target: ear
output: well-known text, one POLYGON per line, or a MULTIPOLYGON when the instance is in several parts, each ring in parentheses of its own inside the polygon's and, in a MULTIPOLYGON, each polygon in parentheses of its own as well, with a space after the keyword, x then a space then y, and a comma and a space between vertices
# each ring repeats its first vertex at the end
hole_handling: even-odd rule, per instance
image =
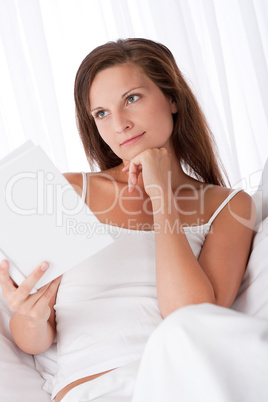
POLYGON ((174 99, 170 99, 170 109, 172 114, 174 114, 178 112, 178 109, 176 101, 174 99))

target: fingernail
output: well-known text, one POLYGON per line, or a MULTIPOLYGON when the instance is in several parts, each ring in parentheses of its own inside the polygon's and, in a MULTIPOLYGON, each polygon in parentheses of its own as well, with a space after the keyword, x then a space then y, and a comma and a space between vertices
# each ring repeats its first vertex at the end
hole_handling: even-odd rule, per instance
POLYGON ((42 271, 46 271, 48 269, 49 265, 47 262, 46 262, 42 263, 42 264, 40 268, 42 271))
POLYGON ((132 182, 130 181, 128 184, 128 190, 131 191, 134 189, 134 186, 132 182))
POLYGON ((2 260, 0 263, 0 267, 3 269, 7 269, 7 264, 5 260, 2 260))

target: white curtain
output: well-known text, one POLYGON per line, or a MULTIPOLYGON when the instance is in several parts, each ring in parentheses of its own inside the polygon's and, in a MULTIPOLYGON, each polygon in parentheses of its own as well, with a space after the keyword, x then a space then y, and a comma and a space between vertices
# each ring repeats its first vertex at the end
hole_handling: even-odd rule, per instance
POLYGON ((254 191, 260 177, 260 171, 268 155, 268 0, 7 0, 0 1, 0 158, 29 139, 42 146, 61 171, 74 171, 89 170, 76 127, 73 97, 73 85, 76 72, 82 59, 95 47, 110 40, 129 37, 145 37, 164 43, 173 52, 178 64, 194 91, 206 115, 219 147, 220 154, 233 185, 241 185, 250 192, 254 191))

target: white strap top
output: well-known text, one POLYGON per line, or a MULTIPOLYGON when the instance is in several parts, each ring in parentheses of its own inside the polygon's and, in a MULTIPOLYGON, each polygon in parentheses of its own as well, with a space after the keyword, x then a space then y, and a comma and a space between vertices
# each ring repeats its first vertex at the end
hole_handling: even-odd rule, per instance
MULTIPOLYGON (((155 257, 155 231, 141 231, 101 224, 99 228, 107 231, 114 239, 113 243, 78 266, 66 272, 63 276, 58 292, 56 304, 58 363, 58 372, 53 381, 52 398, 65 386, 77 379, 119 367, 141 358, 146 343, 152 332, 163 320, 159 310, 156 290, 155 257)), ((205 225, 184 228, 185 234, 194 254, 198 258, 207 234, 213 221, 222 209, 239 190, 234 190, 219 207, 205 225)), ((82 199, 86 198, 86 174, 83 172, 83 186, 82 199)))
POLYGON ((82 199, 84 203, 86 199, 87 185, 87 176, 85 172, 82 172, 83 182, 83 186, 81 198, 82 198, 82 199))

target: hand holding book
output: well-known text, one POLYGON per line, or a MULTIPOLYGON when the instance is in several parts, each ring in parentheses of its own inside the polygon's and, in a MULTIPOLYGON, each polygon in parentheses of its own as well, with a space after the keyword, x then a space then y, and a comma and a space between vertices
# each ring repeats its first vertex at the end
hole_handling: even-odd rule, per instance
POLYGON ((52 295, 54 295, 61 280, 61 276, 55 279, 38 290, 36 293, 32 294, 33 289, 49 267, 48 262, 42 262, 22 283, 18 288, 9 275, 9 262, 3 259, 0 263, 0 282, 2 289, 3 296, 8 303, 10 310, 18 314, 32 326, 36 326, 40 324, 40 322, 46 322, 51 314, 51 310, 49 304, 52 295))
POLYGON ((50 269, 42 276, 34 288, 35 291, 53 280, 68 270, 87 260, 91 256, 111 244, 113 240, 107 231, 105 225, 101 224, 93 213, 78 195, 72 186, 58 170, 41 148, 29 141, 0 161, 0 261, 4 259, 8 260, 10 276, 19 286, 28 277, 41 261, 49 261, 50 269), (91 228, 89 232, 83 233, 73 230, 81 225, 91 228))

